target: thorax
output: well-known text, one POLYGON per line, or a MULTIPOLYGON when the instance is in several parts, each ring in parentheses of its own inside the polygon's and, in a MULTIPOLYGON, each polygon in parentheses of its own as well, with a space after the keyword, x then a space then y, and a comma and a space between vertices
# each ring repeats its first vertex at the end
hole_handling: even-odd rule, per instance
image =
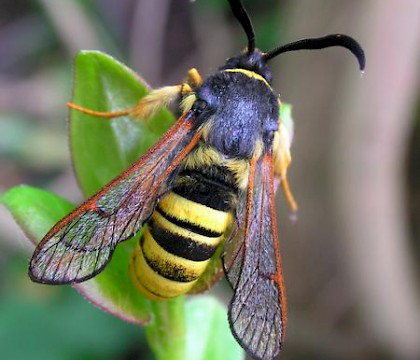
POLYGON ((204 100, 208 103, 208 113, 203 125, 203 137, 204 141, 229 158, 248 159, 262 153, 265 147, 269 145, 273 134, 278 128, 279 105, 277 96, 273 92, 267 81, 259 75, 251 71, 240 69, 224 69, 208 77, 197 91, 197 98, 204 100))

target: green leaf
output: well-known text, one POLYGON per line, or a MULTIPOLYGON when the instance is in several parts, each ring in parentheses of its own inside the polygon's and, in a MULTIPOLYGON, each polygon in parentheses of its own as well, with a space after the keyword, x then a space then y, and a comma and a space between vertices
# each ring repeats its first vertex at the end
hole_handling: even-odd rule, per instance
POLYGON ((244 351, 235 340, 228 325, 226 307, 222 305, 215 298, 207 296, 197 296, 189 300, 186 305, 186 323, 188 329, 194 329, 187 332, 187 346, 185 359, 203 360, 224 359, 235 360, 244 359, 245 355, 244 351))
MULTIPOLYGON (((32 291, 26 286, 19 288, 22 284, 21 272, 14 274, 3 268, 2 275, 7 278, 12 288, 3 291, 0 300, 0 344, 2 359, 25 360, 72 360, 79 359, 83 360, 94 359, 108 360, 123 359, 133 348, 140 349, 146 349, 144 329, 121 321, 93 307, 71 288, 53 289, 58 291, 43 292, 41 287, 40 292, 32 291), (23 346, 21 340, 25 338, 23 346)), ((147 354, 142 355, 142 359, 150 359, 147 354)), ((13 261, 20 260, 15 258, 6 261, 13 261)))
POLYGON ((0 197, 0 202, 4 204, 33 244, 37 244, 56 222, 73 210, 74 205, 67 201, 49 192, 28 186, 21 185, 10 189, 0 197))
MULTIPOLYGON (((103 273, 88 281, 73 286, 92 303, 104 310, 124 320, 135 323, 142 324, 148 323, 151 318, 151 311, 150 302, 143 297, 132 284, 129 273, 129 263, 136 239, 135 237, 117 247, 112 260, 103 273)), ((46 191, 26 186, 20 186, 11 189, 1 196, 0 200, 8 209, 35 246, 53 225, 71 211, 74 207, 71 203, 57 196, 46 191)))
MULTIPOLYGON (((70 110, 70 141, 74 168, 84 195, 89 196, 96 192, 108 182, 127 168, 158 140, 174 121, 173 115, 166 109, 162 109, 155 117, 147 122, 142 119, 134 120, 128 117, 109 119, 92 116, 74 110, 70 110)), ((110 56, 97 51, 82 51, 76 56, 74 66, 74 86, 72 102, 80 106, 93 110, 107 112, 128 109, 132 107, 149 92, 149 87, 138 75, 110 56)))
POLYGON ((292 105, 291 105, 287 103, 282 103, 280 107, 280 117, 281 121, 285 128, 288 136, 290 140, 290 143, 292 143, 294 132, 294 122, 292 116, 292 105))

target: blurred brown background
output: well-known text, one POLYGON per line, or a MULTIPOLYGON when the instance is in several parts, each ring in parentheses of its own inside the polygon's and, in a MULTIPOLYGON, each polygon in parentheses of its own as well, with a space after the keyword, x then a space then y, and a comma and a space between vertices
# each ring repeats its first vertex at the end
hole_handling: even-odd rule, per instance
MULTIPOLYGON (((278 197, 279 226, 290 313, 287 341, 281 354, 281 359, 420 359, 420 261, 420 94, 419 90, 420 4, 419 0, 264 0, 247 0, 246 5, 255 25, 259 47, 263 50, 300 38, 320 36, 330 33, 344 33, 354 36, 364 46, 367 57, 367 71, 361 78, 354 58, 345 50, 337 48, 314 52, 305 51, 283 55, 272 62, 275 88, 294 108, 295 134, 290 181, 300 206, 299 219, 295 225, 288 220, 288 210, 280 193, 278 197)), ((154 87, 181 82, 189 67, 196 66, 203 75, 213 71, 227 58, 245 46, 245 38, 224 0, 139 0, 39 1, 7 0, 0 3, 0 192, 21 182, 49 189, 76 202, 82 200, 71 170, 66 135, 66 102, 71 92, 71 59, 80 49, 98 49, 109 53, 137 71, 154 87)), ((119 322, 89 305, 70 289, 32 285, 26 275, 26 268, 31 249, 5 209, 0 208, 0 348, 5 359, 149 359, 151 354, 143 348, 142 330, 119 322)))

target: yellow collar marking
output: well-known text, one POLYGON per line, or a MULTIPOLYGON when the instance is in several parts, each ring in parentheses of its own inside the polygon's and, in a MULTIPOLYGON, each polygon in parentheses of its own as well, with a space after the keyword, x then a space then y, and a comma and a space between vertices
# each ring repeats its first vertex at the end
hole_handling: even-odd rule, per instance
POLYGON ((242 73, 249 77, 254 78, 261 81, 271 89, 271 87, 265 78, 258 74, 252 71, 244 69, 236 68, 234 69, 226 69, 223 71, 230 72, 237 72, 242 73))

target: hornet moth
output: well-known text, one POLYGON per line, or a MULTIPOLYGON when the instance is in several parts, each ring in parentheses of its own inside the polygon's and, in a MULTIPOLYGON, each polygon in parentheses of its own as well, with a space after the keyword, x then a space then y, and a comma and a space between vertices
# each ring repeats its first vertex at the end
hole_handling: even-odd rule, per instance
POLYGON ((130 109, 116 112, 100 112, 80 107, 72 103, 68 104, 72 109, 100 117, 113 118, 129 115, 133 118, 150 118, 161 108, 176 100, 180 102, 181 116, 153 147, 129 168, 59 222, 47 233, 37 247, 30 262, 29 275, 33 281, 48 284, 63 284, 83 282, 102 272, 111 259, 115 247, 121 242, 131 237, 144 227, 144 231, 132 257, 130 271, 133 283, 149 299, 164 300, 188 293, 203 273, 216 249, 223 245, 222 260, 224 273, 234 292, 228 310, 228 318, 233 335, 250 356, 256 359, 272 359, 278 354, 284 339, 287 322, 287 305, 280 258, 280 248, 275 215, 275 181, 280 180, 280 185, 293 212, 297 207, 288 184, 286 172, 291 160, 290 143, 279 115, 280 99, 271 86, 272 76, 268 62, 278 55, 290 51, 316 49, 338 46, 346 48, 357 58, 360 70, 364 71, 365 59, 363 49, 352 37, 338 34, 300 40, 263 52, 257 49, 252 23, 240 0, 228 0, 232 11, 247 36, 247 47, 242 53, 229 59, 214 73, 203 79, 195 69, 189 70, 185 82, 179 85, 164 87, 154 90, 130 109))

